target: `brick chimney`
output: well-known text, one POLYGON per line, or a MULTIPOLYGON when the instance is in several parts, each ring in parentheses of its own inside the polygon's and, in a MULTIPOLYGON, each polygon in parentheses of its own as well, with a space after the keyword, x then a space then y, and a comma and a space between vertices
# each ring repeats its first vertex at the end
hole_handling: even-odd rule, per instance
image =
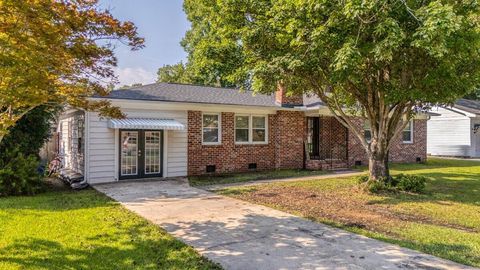
POLYGON ((275 99, 276 103, 277 103, 283 107, 303 106, 303 95, 301 95, 293 93, 288 93, 283 85, 284 84, 279 83, 277 87, 277 89, 275 93, 275 99))

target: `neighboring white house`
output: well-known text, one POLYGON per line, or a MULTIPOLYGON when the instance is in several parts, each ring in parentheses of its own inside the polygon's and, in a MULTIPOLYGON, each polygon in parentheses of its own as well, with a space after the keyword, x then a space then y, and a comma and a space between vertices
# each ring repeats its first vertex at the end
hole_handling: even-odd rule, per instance
POLYGON ((431 118, 427 123, 427 153, 432 155, 447 156, 470 157, 480 157, 480 101, 476 101, 461 99, 453 107, 437 107, 432 109, 432 114, 431 118))

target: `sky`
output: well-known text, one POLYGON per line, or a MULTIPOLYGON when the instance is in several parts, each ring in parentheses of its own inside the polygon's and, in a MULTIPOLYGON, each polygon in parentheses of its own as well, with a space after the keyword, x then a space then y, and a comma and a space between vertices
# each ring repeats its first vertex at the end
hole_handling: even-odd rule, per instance
POLYGON ((153 83, 156 79, 156 73, 158 68, 166 64, 174 64, 180 61, 185 61, 187 56, 180 44, 180 42, 189 27, 189 23, 182 8, 183 1, 179 0, 100 0, 101 7, 106 8, 118 19, 125 21, 131 21, 137 26, 139 35, 145 39, 145 48, 138 51, 131 51, 126 45, 118 44, 115 51, 118 61, 118 66, 115 70, 117 76, 120 82, 118 86, 140 83, 144 84, 153 83))

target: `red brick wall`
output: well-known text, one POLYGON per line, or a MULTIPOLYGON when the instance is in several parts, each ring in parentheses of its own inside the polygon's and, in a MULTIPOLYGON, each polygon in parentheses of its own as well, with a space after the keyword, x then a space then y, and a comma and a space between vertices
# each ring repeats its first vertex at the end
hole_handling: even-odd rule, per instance
POLYGON ((276 115, 276 124, 274 128, 276 135, 275 139, 276 149, 275 153, 276 155, 276 168, 303 168, 304 156, 304 146, 305 120, 306 120, 303 112, 293 111, 278 111, 276 115))
POLYGON ((341 159, 345 160, 347 157, 347 148, 348 144, 347 142, 348 130, 337 120, 333 117, 325 116, 320 116, 320 156, 323 157, 336 160, 341 159))
MULTIPOLYGON (((257 170, 283 169, 290 168, 304 168, 304 142, 306 127, 306 119, 303 112, 293 111, 279 111, 275 114, 268 115, 268 144, 259 145, 245 144, 235 144, 234 137, 234 113, 228 112, 221 113, 221 123, 222 141, 220 145, 202 145, 202 133, 201 129, 202 119, 202 111, 188 111, 188 175, 197 175, 206 174, 206 165, 216 165, 216 173, 241 172, 248 171, 248 163, 257 163, 257 170)), ((403 143, 399 137, 390 151, 390 160, 394 162, 415 162, 417 157, 421 157, 422 161, 426 159, 426 120, 414 120, 414 141, 411 145, 403 143)), ((369 164, 364 150, 360 143, 353 133, 348 131, 348 165, 353 166, 358 159, 363 164, 369 164)), ((312 161, 306 166, 311 169, 339 168, 345 165, 340 161, 334 164, 317 161, 312 161)), ((353 119, 357 125, 363 126, 363 119, 353 119)))
POLYGON ((282 86, 278 85, 276 93, 275 91, 275 101, 280 104, 283 105, 291 106, 296 105, 303 105, 303 95, 287 95, 286 89, 282 86))
MULTIPOLYGON (((413 143, 403 143, 402 140, 401 135, 395 139, 390 150, 390 156, 389 158, 391 162, 396 162, 411 163, 416 162, 417 157, 421 158, 422 162, 426 160, 427 131, 427 120, 414 120, 413 127, 413 143)), ((361 161, 363 165, 368 165, 368 159, 363 148, 358 139, 352 132, 349 132, 349 165, 354 165, 356 161, 361 161)), ((358 126, 363 127, 365 121, 361 119, 352 119, 358 126)))
POLYGON ((202 112, 198 111, 188 111, 188 175, 197 175, 206 174, 206 165, 216 165, 216 173, 241 172, 248 171, 248 163, 257 163, 257 170, 265 170, 279 168, 302 168, 303 164, 303 141, 304 119, 302 112, 297 112, 279 111, 277 114, 268 116, 268 144, 235 144, 234 137, 234 113, 228 112, 221 113, 221 128, 222 136, 220 145, 202 145, 202 133, 201 129, 202 121, 202 112))
POLYGON ((396 140, 390 151, 390 160, 393 162, 402 162, 406 163, 415 162, 417 157, 420 157, 422 161, 425 161, 427 157, 427 152, 426 148, 427 144, 427 120, 415 120, 413 124, 413 143, 403 143, 400 135, 396 140))

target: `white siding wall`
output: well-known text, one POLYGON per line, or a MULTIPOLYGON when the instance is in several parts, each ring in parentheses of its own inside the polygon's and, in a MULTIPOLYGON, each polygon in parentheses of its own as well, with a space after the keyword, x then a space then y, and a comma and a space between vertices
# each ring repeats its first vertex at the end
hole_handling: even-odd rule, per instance
POLYGON ((87 169, 86 178, 88 182, 92 184, 106 182, 111 182, 116 180, 115 163, 116 158, 115 155, 115 130, 107 128, 107 120, 99 118, 98 114, 90 112, 89 111, 87 119, 88 122, 87 127, 87 169))
POLYGON ((66 118, 59 121, 59 142, 60 146, 59 151, 61 156, 63 156, 63 165, 65 168, 69 168, 71 164, 69 156, 70 156, 71 141, 69 139, 69 127, 70 129, 72 119, 70 118, 66 118))
MULTIPOLYGON (((87 161, 88 167, 87 180, 92 184, 116 181, 118 177, 118 130, 110 129, 107 126, 108 120, 99 118, 98 114, 90 112, 88 117, 89 121, 87 128, 89 130, 87 139, 88 141, 88 154, 87 161)), ((166 159, 164 163, 163 173, 164 177, 187 176, 187 128, 183 131, 164 131, 165 140, 164 151, 166 159)), ((146 110, 144 109, 122 109, 123 112, 127 114, 127 117, 136 118, 156 118, 173 119, 179 121, 187 127, 187 111, 146 110)))
POLYGON ((81 174, 83 174, 84 170, 84 156, 83 154, 85 146, 80 146, 79 143, 80 130, 79 129, 79 121, 83 121, 84 113, 80 111, 70 110, 65 113, 59 120, 58 127, 57 131, 60 132, 59 141, 60 148, 59 149, 60 155, 63 156, 63 167, 81 174))
POLYGON ((480 157, 480 129, 475 133, 473 133, 473 129, 475 124, 480 125, 480 118, 476 118, 472 119, 472 139, 473 149, 475 149, 475 150, 472 155, 474 157, 480 157))
POLYGON ((440 116, 432 116, 431 118, 427 123, 427 153, 433 155, 456 156, 471 156, 473 151, 471 141, 471 119, 469 117, 457 112, 442 108, 436 108, 431 112, 442 115, 440 116))

